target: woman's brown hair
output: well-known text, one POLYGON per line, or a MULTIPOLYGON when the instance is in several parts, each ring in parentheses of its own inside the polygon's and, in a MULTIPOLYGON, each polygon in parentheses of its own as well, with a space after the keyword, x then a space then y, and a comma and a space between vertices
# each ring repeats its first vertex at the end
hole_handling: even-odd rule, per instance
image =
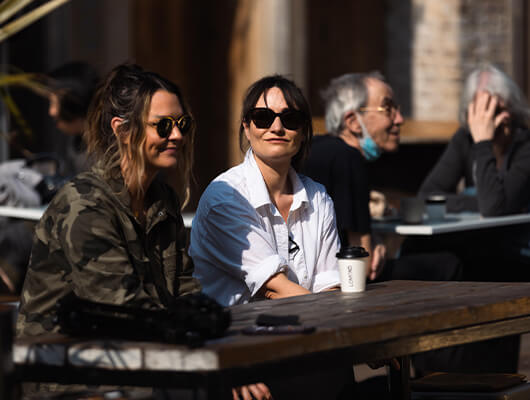
MULTIPOLYGON (((154 72, 146 71, 136 65, 124 64, 114 68, 97 90, 89 108, 87 118, 88 122, 84 137, 90 155, 99 163, 109 176, 116 177, 122 172, 126 186, 132 194, 142 192, 141 182, 146 169, 144 146, 146 138, 145 127, 152 97, 159 90, 164 90, 176 95, 185 114, 191 115, 189 108, 183 98, 178 86, 154 72), (111 121, 115 116, 123 120, 115 133, 111 126, 111 121), (125 171, 121 171, 121 164, 123 159, 127 160, 125 171)), ((178 160, 175 170, 179 195, 185 205, 189 198, 189 186, 193 159, 194 125, 186 135, 182 148, 182 156, 178 160)))

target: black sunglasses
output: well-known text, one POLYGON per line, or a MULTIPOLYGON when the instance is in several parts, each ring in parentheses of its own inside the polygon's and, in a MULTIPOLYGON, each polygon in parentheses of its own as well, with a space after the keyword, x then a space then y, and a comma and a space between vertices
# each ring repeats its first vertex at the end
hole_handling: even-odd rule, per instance
POLYGON ((182 135, 187 134, 192 126, 193 120, 189 115, 185 114, 177 118, 174 118, 169 116, 161 118, 158 122, 148 122, 148 124, 156 128, 158 134, 161 138, 165 138, 169 137, 175 125, 177 126, 182 135))
POLYGON ((250 110, 248 114, 247 120, 251 120, 258 129, 265 129, 269 128, 277 117, 279 117, 283 126, 290 130, 297 130, 306 124, 307 120, 305 113, 299 110, 291 109, 284 110, 280 113, 277 113, 268 108, 255 108, 250 110))

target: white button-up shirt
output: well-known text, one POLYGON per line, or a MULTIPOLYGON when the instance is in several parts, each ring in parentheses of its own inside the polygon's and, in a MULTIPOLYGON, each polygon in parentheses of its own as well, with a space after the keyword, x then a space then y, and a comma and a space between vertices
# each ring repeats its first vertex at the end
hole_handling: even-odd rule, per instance
POLYGON ((212 181, 201 197, 192 225, 189 254, 193 259, 195 268, 194 276, 200 280, 204 292, 225 306, 249 301, 269 279, 278 272, 285 271, 290 280, 313 292, 317 292, 340 285, 336 256, 340 246, 336 226, 333 203, 323 186, 302 175, 298 175, 292 167, 288 173, 293 189, 293 200, 286 223, 278 210, 271 201, 263 178, 250 149, 243 163, 225 172, 212 181))

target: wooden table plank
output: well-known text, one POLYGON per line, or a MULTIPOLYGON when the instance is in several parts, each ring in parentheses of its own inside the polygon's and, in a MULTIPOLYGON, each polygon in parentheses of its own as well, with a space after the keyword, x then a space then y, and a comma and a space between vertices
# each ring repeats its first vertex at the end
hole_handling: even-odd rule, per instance
MULTIPOLYGON (((269 300, 231 307, 234 322, 227 335, 220 339, 210 341, 198 348, 158 343, 125 342, 117 340, 86 340, 61 337, 56 335, 49 338, 41 337, 16 341, 14 346, 15 376, 20 380, 102 384, 107 383, 161 387, 200 387, 215 398, 221 390, 228 392, 230 387, 252 382, 341 367, 346 368, 356 363, 396 357, 405 364, 410 354, 456 345, 521 333, 530 331, 530 283, 393 281, 369 285, 365 293, 347 294, 336 291, 277 300, 269 300), (278 315, 298 314, 303 324, 316 326, 316 332, 307 335, 243 336, 240 329, 253 324, 260 312, 278 315)), ((409 399, 408 376, 405 368, 401 374, 393 373, 392 398, 409 399)))
POLYGON ((419 335, 512 318, 530 314, 530 283, 424 282, 414 282, 413 288, 408 281, 396 281, 370 285, 365 293, 347 294, 336 292, 309 295, 304 298, 291 298, 272 301, 265 305, 258 302, 254 310, 251 305, 233 307, 235 317, 232 329, 242 328, 252 323, 260 312, 271 313, 275 315, 298 314, 304 324, 317 326, 317 331, 312 335, 273 338, 265 337, 241 337, 236 341, 224 344, 220 354, 220 366, 227 367, 245 362, 245 354, 252 350, 254 360, 269 361, 276 357, 289 357, 309 352, 324 351, 339 347, 360 346, 415 335, 419 335))
MULTIPOLYGON (((227 337, 209 342, 199 349, 190 349, 184 346, 157 344, 143 344, 142 349, 142 364, 124 364, 121 368, 139 369, 146 368, 145 360, 163 355, 167 358, 159 366, 173 371, 216 370, 238 368, 316 353, 348 348, 360 348, 393 341, 408 340, 416 345, 407 344, 407 352, 418 352, 427 350, 425 341, 420 341, 421 336, 430 338, 434 346, 442 347, 449 344, 434 341, 436 333, 443 337, 452 337, 451 344, 457 344, 451 331, 466 330, 467 338, 460 337, 461 343, 483 339, 478 337, 493 323, 503 322, 508 326, 517 326, 518 333, 525 331, 527 325, 520 325, 516 319, 530 317, 530 283, 452 282, 393 281, 370 285, 365 293, 347 294, 336 291, 278 300, 271 300, 232 307, 234 320, 227 337), (303 324, 316 326, 316 332, 306 335, 252 336, 240 335, 239 330, 252 324, 260 313, 279 315, 298 314, 303 324)), ((32 346, 31 341, 17 341, 15 362, 21 362, 27 344, 36 351, 38 339, 32 346)), ((138 344, 108 341, 105 348, 122 351, 138 348, 138 344)), ((109 368, 109 356, 99 360, 93 354, 85 361, 88 365, 109 368)), ((84 347, 94 349, 103 344, 83 342, 84 347)), ((501 337, 503 332, 494 330, 493 334, 501 337)), ((75 352, 76 346, 70 345, 70 350, 75 352)), ((78 351, 76 365, 80 362, 78 351)))

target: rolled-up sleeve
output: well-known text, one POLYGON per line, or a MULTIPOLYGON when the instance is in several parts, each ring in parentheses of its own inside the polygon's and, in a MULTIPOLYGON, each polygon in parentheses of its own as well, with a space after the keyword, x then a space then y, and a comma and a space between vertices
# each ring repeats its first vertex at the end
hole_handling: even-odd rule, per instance
POLYGON ((203 195, 193 222, 189 254, 193 259, 195 267, 194 275, 199 279, 205 293, 215 298, 222 304, 231 304, 246 300, 256 294, 269 278, 287 267, 287 260, 280 256, 274 246, 275 240, 272 233, 264 227, 255 209, 243 197, 232 192, 226 195, 228 201, 212 205, 208 193, 203 195))

